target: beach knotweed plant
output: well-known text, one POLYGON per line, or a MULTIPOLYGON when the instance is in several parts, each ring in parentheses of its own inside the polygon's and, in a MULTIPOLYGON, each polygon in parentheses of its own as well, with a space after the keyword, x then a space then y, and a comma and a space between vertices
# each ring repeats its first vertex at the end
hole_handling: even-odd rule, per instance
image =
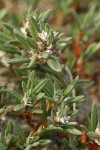
POLYGON ((50 9, 44 13, 39 14, 37 11, 33 12, 28 12, 25 17, 23 26, 19 29, 4 22, 4 26, 9 30, 14 33, 14 36, 2 46, 2 49, 7 52, 14 54, 9 56, 10 58, 7 62, 13 69, 19 81, 18 86, 13 90, 7 88, 7 85, 0 87, 0 114, 6 113, 9 106, 13 106, 13 112, 10 113, 19 114, 23 114, 31 128, 31 133, 25 134, 21 126, 20 121, 19 124, 14 121, 9 120, 6 127, 5 131, 0 134, 0 148, 3 150, 27 150, 40 149, 45 146, 48 146, 48 149, 61 149, 76 150, 86 148, 90 150, 95 147, 95 150, 99 149, 100 143, 100 127, 96 105, 94 102, 91 114, 91 120, 89 124, 89 128, 79 124, 76 120, 76 116, 79 111, 78 108, 78 104, 82 102, 86 99, 85 96, 81 95, 77 92, 76 92, 78 88, 81 81, 78 76, 73 79, 70 70, 64 63, 61 59, 61 55, 66 49, 72 38, 64 38, 62 33, 60 34, 52 29, 46 22, 51 12, 50 9))

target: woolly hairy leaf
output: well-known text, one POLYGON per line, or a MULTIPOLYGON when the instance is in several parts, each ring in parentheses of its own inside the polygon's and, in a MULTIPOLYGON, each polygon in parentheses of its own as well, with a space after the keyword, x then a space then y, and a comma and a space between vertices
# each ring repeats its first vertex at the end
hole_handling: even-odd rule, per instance
POLYGON ((20 140, 24 143, 25 143, 26 139, 25 141, 25 136, 22 130, 18 125, 17 123, 14 123, 14 127, 18 135, 20 140))
POLYGON ((95 103, 93 103, 91 114, 91 125, 92 131, 95 131, 96 128, 98 123, 98 117, 97 108, 95 103))
POLYGON ((22 96, 16 92, 8 89, 1 89, 0 91, 0 95, 2 93, 9 93, 9 95, 13 97, 16 101, 18 103, 20 103, 22 99, 22 96))
POLYGON ((45 86, 48 80, 46 79, 42 80, 32 91, 33 93, 38 94, 45 86))
POLYGON ((67 96, 69 93, 70 95, 70 93, 73 89, 78 81, 79 77, 76 77, 67 87, 64 92, 64 96, 67 96))
POLYGON ((47 60, 47 64, 48 64, 50 68, 57 72, 61 72, 62 69, 60 64, 58 60, 54 58, 51 58, 47 60))
POLYGON ((14 28, 14 32, 16 37, 25 47, 25 49, 26 47, 29 51, 30 47, 28 43, 27 40, 23 34, 19 31, 15 29, 14 28))

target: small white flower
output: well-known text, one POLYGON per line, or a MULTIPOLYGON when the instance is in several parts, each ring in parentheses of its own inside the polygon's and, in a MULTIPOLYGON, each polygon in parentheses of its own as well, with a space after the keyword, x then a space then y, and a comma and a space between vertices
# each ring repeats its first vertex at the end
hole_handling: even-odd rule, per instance
POLYGON ((27 29, 29 28, 29 21, 27 20, 24 26, 26 30, 27 29))
POLYGON ((68 122, 70 120, 71 116, 59 117, 58 114, 59 116, 59 112, 56 112, 55 122, 56 121, 58 123, 64 124, 68 122))
POLYGON ((55 31, 53 33, 55 38, 58 34, 59 33, 55 31))
POLYGON ((65 102, 69 100, 70 100, 71 97, 68 97, 64 99, 65 102))
POLYGON ((34 51, 31 50, 29 53, 32 55, 31 57, 34 55, 34 51))
POLYGON ((27 35, 26 29, 30 28, 29 27, 29 21, 26 19, 27 20, 24 25, 24 27, 21 27, 21 31, 26 37, 27 35))
POLYGON ((26 36, 27 36, 26 28, 22 27, 21 28, 21 32, 26 36))
POLYGON ((49 50, 51 50, 53 46, 51 43, 47 48, 49 50))
POLYGON ((37 42, 38 48, 40 50, 42 50, 44 48, 44 44, 41 42, 37 42))
POLYGON ((64 118, 60 118, 59 121, 60 123, 64 124, 65 122, 64 118))
POLYGON ((55 120, 58 124, 60 121, 60 119, 58 116, 56 118, 55 116, 55 120))
POLYGON ((95 132, 98 137, 99 138, 95 139, 95 141, 100 147, 100 129, 98 128, 96 128, 95 132))
POLYGON ((68 116, 66 117, 64 117, 60 118, 60 122, 63 124, 67 123, 70 119, 72 117, 68 116))
POLYGON ((96 128, 95 132, 97 136, 100 136, 100 129, 98 128, 96 128))
POLYGON ((100 147, 100 139, 99 142, 96 138, 95 143, 97 143, 100 147))
POLYGON ((46 33, 43 29, 42 33, 38 33, 38 36, 44 41, 48 40, 47 39, 47 31, 46 33))
POLYGON ((46 50, 47 53, 52 54, 52 51, 50 50, 46 50))

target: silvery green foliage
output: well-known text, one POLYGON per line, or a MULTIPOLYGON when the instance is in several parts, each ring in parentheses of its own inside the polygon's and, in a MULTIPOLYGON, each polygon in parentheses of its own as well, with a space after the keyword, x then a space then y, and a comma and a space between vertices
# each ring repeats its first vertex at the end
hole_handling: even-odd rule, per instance
MULTIPOLYGON (((29 114, 34 115, 34 114, 42 118, 42 122, 34 132, 33 131, 26 137, 24 133, 20 127, 17 123, 9 121, 4 135, 3 136, 1 132, 0 141, 0 145, 3 150, 5 150, 9 148, 13 149, 26 150, 30 150, 36 147, 42 147, 51 143, 58 135, 58 140, 60 136, 69 137, 65 139, 69 142, 69 148, 73 147, 77 149, 80 146, 78 141, 76 145, 77 138, 81 135, 83 130, 82 125, 80 129, 76 128, 77 123, 75 119, 75 116, 78 112, 77 104, 84 101, 85 97, 82 95, 76 95, 75 90, 79 83, 79 77, 77 77, 73 80, 69 79, 68 83, 65 82, 63 78, 67 75, 66 66, 62 62, 59 55, 64 51, 68 44, 71 38, 62 38, 63 33, 62 35, 52 29, 51 28, 46 21, 50 13, 50 10, 46 11, 46 12, 39 15, 37 11, 29 13, 26 17, 24 25, 19 30, 12 26, 7 24, 4 24, 7 29, 14 32, 14 38, 10 40, 5 36, 9 41, 6 45, 2 45, 3 51, 8 51, 14 54, 14 58, 8 60, 8 63, 12 65, 16 68, 15 70, 18 76, 21 80, 22 86, 20 92, 11 90, 4 87, 1 87, 0 91, 1 101, 3 105, 0 109, 0 114, 3 114, 6 110, 7 106, 11 105, 15 107, 12 109, 16 112, 20 112, 20 111, 24 114, 29 114), (71 143, 70 136, 75 136, 73 143, 71 143), (6 100, 9 99, 8 103, 6 106, 6 100)), ((94 118, 95 114, 97 117, 97 113, 95 105, 93 105, 92 113, 91 118, 91 126, 92 134, 87 132, 88 136, 92 136, 97 133, 97 129, 98 117, 94 118)), ((94 136, 92 140, 98 140, 98 136, 94 136)), ((34 120, 33 118, 32 123, 34 127, 34 120)))

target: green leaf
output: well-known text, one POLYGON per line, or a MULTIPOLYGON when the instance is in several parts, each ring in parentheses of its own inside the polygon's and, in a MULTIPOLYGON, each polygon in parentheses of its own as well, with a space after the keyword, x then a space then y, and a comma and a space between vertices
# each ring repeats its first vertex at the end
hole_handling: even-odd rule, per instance
POLYGON ((32 146, 33 147, 37 147, 39 144, 38 140, 37 142, 33 143, 32 146))
POLYGON ((17 58, 9 59, 7 62, 10 64, 15 64, 26 63, 30 62, 30 59, 28 58, 22 58, 21 57, 17 58))
POLYGON ((34 88, 32 87, 35 76, 35 71, 32 71, 30 74, 29 79, 27 83, 27 89, 34 88))
POLYGON ((82 133, 82 132, 75 128, 69 128, 71 129, 66 129, 66 131, 74 135, 81 135, 82 133))
POLYGON ((81 124, 80 126, 84 132, 85 130, 86 134, 88 131, 87 127, 81 124))
POLYGON ((9 93, 10 97, 11 96, 15 99, 17 103, 21 103, 22 97, 21 95, 14 91, 7 89, 1 89, 0 92, 0 94, 5 93, 9 93))
POLYGON ((94 43, 90 45, 87 49, 84 54, 84 58, 85 60, 89 58, 95 54, 96 52, 100 50, 100 43, 94 43))
POLYGON ((4 51, 4 52, 16 54, 14 53, 18 54, 21 54, 21 52, 17 50, 17 48, 9 44, 5 44, 7 45, 0 45, 0 50, 4 51))
POLYGON ((43 113, 43 110, 39 108, 31 108, 27 111, 29 112, 39 114, 43 113))
POLYGON ((43 21, 47 21, 47 20, 51 14, 51 10, 50 9, 48 10, 47 11, 43 13, 42 18, 43 21))
MULTIPOLYGON (((10 40, 6 43, 9 44, 16 46, 20 46, 22 44, 16 39, 12 39, 14 40, 10 40)), ((20 53, 21 53, 21 52, 20 51, 20 53)))
POLYGON ((74 87, 75 89, 75 86, 78 81, 79 77, 76 77, 67 87, 64 92, 64 96, 68 96, 73 89, 74 87))
POLYGON ((25 82, 23 80, 22 84, 22 88, 24 93, 26 93, 28 89, 27 90, 27 86, 25 82))
POLYGON ((58 60, 54 58, 51 58, 47 60, 47 64, 48 64, 50 68, 57 72, 61 72, 62 70, 62 68, 58 60))
POLYGON ((32 67, 35 63, 37 58, 36 55, 33 55, 30 62, 28 66, 28 68, 32 67))
POLYGON ((38 48, 37 44, 36 43, 32 38, 28 37, 27 38, 28 43, 33 50, 37 50, 38 48))
POLYGON ((13 132, 13 122, 12 121, 8 121, 7 125, 6 134, 8 134, 13 132))
POLYGON ((67 125, 72 126, 74 126, 78 124, 77 122, 67 122, 67 125))
POLYGON ((44 123, 48 122, 47 121, 47 117, 46 106, 46 100, 44 99, 45 100, 41 101, 40 100, 41 108, 43 111, 42 118, 44 123))
POLYGON ((95 132, 90 131, 89 133, 88 131, 87 135, 89 136, 89 138, 93 140, 94 139, 98 138, 98 137, 95 132))
POLYGON ((30 47, 28 43, 27 40, 24 35, 20 32, 18 30, 14 29, 14 32, 16 37, 19 41, 20 42, 25 46, 25 49, 26 47, 29 51, 30 47))
POLYGON ((79 103, 84 101, 84 96, 78 96, 74 97, 71 101, 68 102, 71 103, 79 103))
POLYGON ((6 150, 6 143, 2 133, 0 133, 0 150, 6 150))
POLYGON ((62 132, 64 130, 60 127, 59 127, 51 126, 53 127, 49 127, 45 129, 44 128, 37 132, 37 134, 39 137, 43 137, 56 134, 57 133, 62 132))
POLYGON ((97 110, 96 103, 93 103, 92 107, 91 116, 91 125, 92 131, 95 131, 96 128, 98 123, 98 115, 97 110))
POLYGON ((70 136, 69 144, 70 143, 71 150, 73 150, 77 149, 76 146, 77 148, 76 143, 70 136))
POLYGON ((32 145, 28 145, 25 149, 26 150, 30 150, 32 147, 32 145))
POLYGON ((25 143, 26 139, 25 141, 25 136, 22 130, 18 125, 17 123, 14 123, 14 127, 18 135, 20 140, 24 143, 25 143))
POLYGON ((36 100, 40 100, 40 99, 44 98, 45 94, 46 93, 40 93, 36 96, 36 100))
POLYGON ((44 51, 42 55, 42 56, 44 59, 48 59, 50 55, 48 52, 44 51))
POLYGON ((3 23, 4 27, 5 27, 9 30, 13 32, 13 30, 16 28, 14 26, 7 23, 3 23))
POLYGON ((45 86, 48 80, 49 79, 45 79, 41 81, 32 91, 32 93, 38 94, 45 86))
POLYGON ((39 140, 39 146, 46 146, 46 145, 51 143, 51 141, 49 140, 44 139, 46 140, 39 140))
POLYGON ((14 107, 14 111, 20 111, 24 110, 25 107, 24 104, 19 104, 14 107))
POLYGON ((30 31, 30 32, 32 36, 35 41, 37 40, 38 34, 40 31, 40 30, 36 21, 33 17, 30 17, 29 23, 30 29, 29 27, 30 31))
POLYGON ((29 150, 35 147, 39 146, 39 142, 35 142, 35 143, 28 145, 25 149, 25 150, 29 150))

